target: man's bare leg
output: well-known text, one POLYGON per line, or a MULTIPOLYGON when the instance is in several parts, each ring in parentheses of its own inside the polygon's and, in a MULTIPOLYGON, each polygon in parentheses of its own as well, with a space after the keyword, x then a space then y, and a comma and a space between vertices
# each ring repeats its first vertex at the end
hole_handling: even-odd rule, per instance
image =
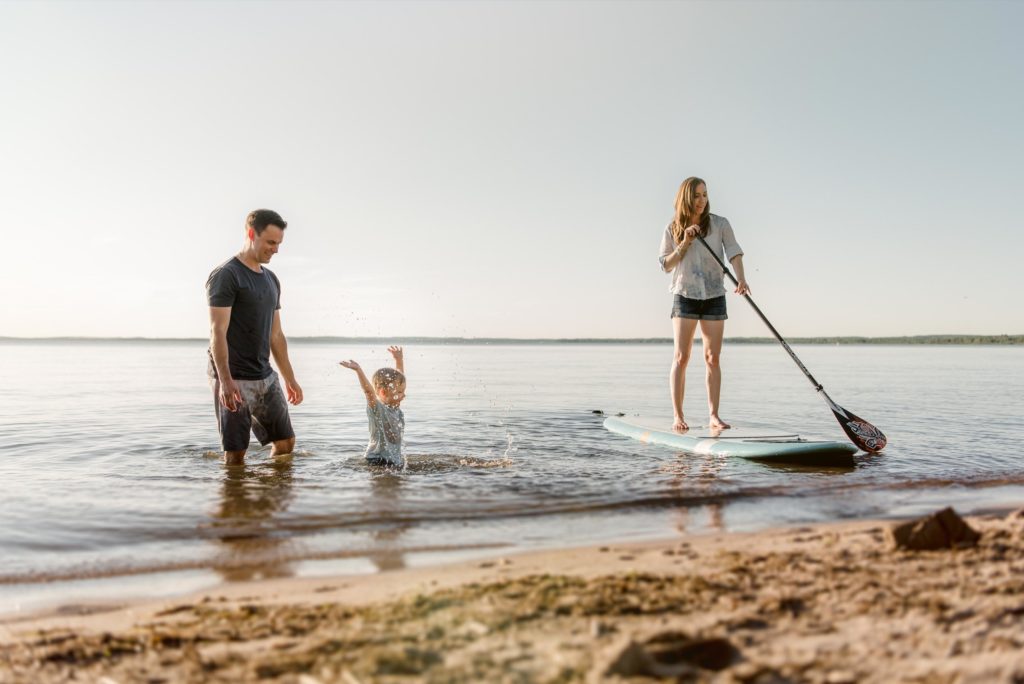
POLYGON ((293 451, 295 443, 295 437, 281 440, 273 441, 271 456, 274 457, 282 455, 291 454, 293 451))
POLYGON ((246 453, 246 450, 242 450, 238 451, 224 451, 225 459, 225 464, 229 466, 244 465, 244 457, 246 453))

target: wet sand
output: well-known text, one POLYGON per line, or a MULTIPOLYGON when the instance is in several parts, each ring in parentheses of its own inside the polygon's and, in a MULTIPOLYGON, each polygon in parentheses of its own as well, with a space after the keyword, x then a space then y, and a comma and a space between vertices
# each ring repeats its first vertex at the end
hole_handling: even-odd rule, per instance
POLYGON ((0 682, 240 682, 594 682, 598 681, 831 682, 1024 682, 1024 510, 1007 515, 968 518, 968 523, 982 535, 977 546, 933 551, 895 550, 886 534, 890 522, 857 522, 535 553, 369 576, 275 580, 232 584, 185 598, 123 606, 72 606, 55 613, 0 623, 0 682))

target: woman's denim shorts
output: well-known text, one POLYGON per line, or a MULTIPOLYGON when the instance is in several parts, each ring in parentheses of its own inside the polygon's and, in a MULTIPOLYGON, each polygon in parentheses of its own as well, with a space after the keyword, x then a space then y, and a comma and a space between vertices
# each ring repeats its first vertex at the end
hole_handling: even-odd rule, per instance
POLYGON ((687 298, 680 295, 674 295, 671 318, 683 318, 703 320, 724 320, 728 319, 725 295, 705 300, 687 298))

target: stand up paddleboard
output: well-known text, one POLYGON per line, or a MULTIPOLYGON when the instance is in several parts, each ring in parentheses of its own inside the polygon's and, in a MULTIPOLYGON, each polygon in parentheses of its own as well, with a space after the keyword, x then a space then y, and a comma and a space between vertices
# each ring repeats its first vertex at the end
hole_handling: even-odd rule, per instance
POLYGON ((827 466, 852 466, 854 462, 853 455, 859 450, 854 445, 842 442, 809 440, 802 438, 797 434, 771 430, 732 428, 720 431, 702 427, 695 427, 684 433, 671 431, 671 419, 654 419, 638 417, 607 417, 603 427, 614 433, 649 443, 670 447, 686 453, 698 455, 732 456, 772 462, 827 466))

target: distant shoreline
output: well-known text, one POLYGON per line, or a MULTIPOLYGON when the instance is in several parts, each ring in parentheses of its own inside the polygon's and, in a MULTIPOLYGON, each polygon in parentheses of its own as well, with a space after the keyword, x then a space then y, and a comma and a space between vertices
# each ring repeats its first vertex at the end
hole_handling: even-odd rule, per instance
MULTIPOLYGON (((592 344, 596 345, 623 344, 672 344, 672 338, 491 338, 443 337, 367 337, 309 336, 305 337, 290 337, 289 342, 344 344, 396 344, 411 345, 418 344, 461 345, 551 345, 592 344)), ((1018 335, 932 335, 877 337, 847 336, 812 337, 793 337, 786 340, 792 344, 849 345, 1024 345, 1024 334, 1018 335)), ((35 337, 12 337, 0 336, 0 343, 55 343, 78 342, 139 343, 205 343, 208 338, 95 337, 77 336, 35 337)), ((724 342, 731 344, 777 344, 774 337, 729 337, 724 342)))

